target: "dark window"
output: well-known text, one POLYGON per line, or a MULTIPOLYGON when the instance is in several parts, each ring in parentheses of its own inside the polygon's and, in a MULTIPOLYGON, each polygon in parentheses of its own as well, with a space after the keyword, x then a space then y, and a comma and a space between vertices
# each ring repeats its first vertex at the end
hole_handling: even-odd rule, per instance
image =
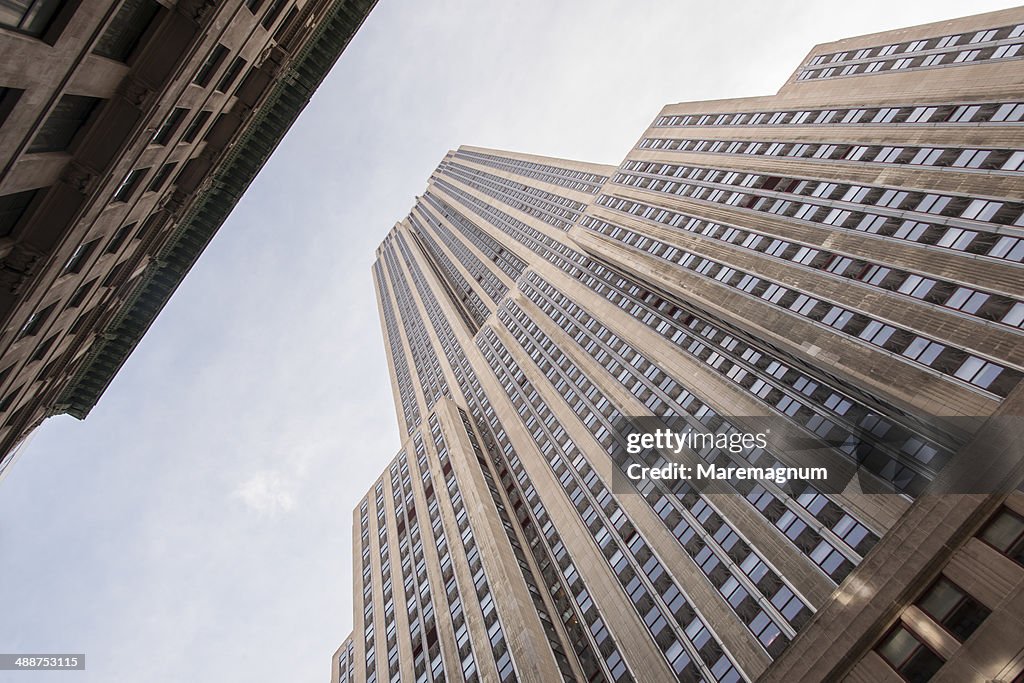
POLYGON ((0 87, 0 126, 2 126, 8 116, 14 108, 21 95, 24 91, 19 89, 13 88, 0 87))
POLYGON ((990 613, 990 610, 945 578, 940 578, 931 587, 916 603, 918 607, 962 642, 972 634, 990 613))
POLYGON ((210 117, 212 112, 208 110, 199 111, 182 135, 182 142, 190 143, 194 141, 203 127, 210 117))
POLYGON ((177 162, 170 162, 163 165, 155 175, 147 189, 147 191, 152 192, 159 191, 164 185, 176 166, 177 166, 177 162))
POLYGON ((876 648, 876 652, 903 678, 911 683, 927 683, 945 662, 927 647, 906 627, 900 624, 890 632, 876 648))
POLYGON ((46 355, 58 337, 58 334, 53 334, 40 344, 36 348, 28 360, 30 363, 42 360, 46 355))
POLYGON ((991 521, 980 534, 980 538, 1003 554, 1019 563, 1024 565, 1024 517, 1004 507, 991 521))
POLYGON ((84 126, 100 101, 96 98, 73 95, 64 95, 49 114, 26 151, 30 153, 61 151, 65 150, 70 146, 76 135, 84 126))
POLYGON ((262 3, 262 0, 247 0, 246 5, 247 9, 254 14, 257 12, 262 3))
POLYGON ((116 284, 120 277, 121 277, 127 266, 127 261, 121 261, 112 268, 102 282, 102 287, 110 287, 116 284))
POLYGON ((286 31, 287 32, 297 16, 299 12, 298 7, 293 7, 289 12, 278 28, 275 32, 273 37, 275 41, 279 41, 286 31))
POLYGON ((14 402, 24 385, 20 385, 8 393, 0 402, 0 412, 6 412, 14 402))
POLYGON ((159 214, 153 214, 144 221, 142 225, 136 233, 133 239, 138 240, 142 240, 151 231, 152 227, 160 222, 159 214))
POLYGON ((193 82, 198 85, 204 87, 208 85, 214 74, 228 55, 229 51, 225 46, 218 44, 211 52, 197 72, 193 82))
POLYGON ((187 108, 177 107, 169 114, 154 135, 150 144, 161 145, 166 145, 173 137, 188 111, 187 108))
POLYGON ((4 0, 0 5, 0 26, 6 27, 38 37, 44 34, 51 21, 63 3, 59 0, 4 0))
POLYGON ((240 57, 236 57, 223 75, 215 90, 219 92, 227 92, 238 76, 241 72, 247 62, 240 57))
POLYGON ((95 285, 97 281, 97 277, 78 287, 78 288, 67 303, 66 308, 71 309, 76 308, 82 304, 89 293, 95 285))
POLYGON ((202 138, 204 141, 209 139, 210 135, 216 130, 218 129, 218 126, 223 119, 227 116, 227 112, 222 111, 217 117, 213 124, 207 129, 202 138))
POLYGON ((126 202, 130 200, 136 188, 149 170, 147 167, 143 169, 136 169, 128 173, 113 195, 112 202, 126 202))
POLYGON ((17 225, 39 190, 29 190, 0 197, 0 238, 9 235, 17 225))
POLYGON ((92 315, 96 309, 96 306, 94 306, 83 313, 82 312, 69 329, 69 334, 78 334, 84 326, 87 320, 92 317, 92 315))
POLYGON ((160 9, 160 5, 153 0, 125 0, 112 19, 101 37, 96 41, 93 53, 119 61, 126 61, 138 44, 143 35, 160 9))
POLYGON ((283 9, 286 3, 286 0, 273 0, 273 2, 265 14, 261 24, 264 28, 269 30, 283 9))
POLYGON ((28 319, 19 332, 17 339, 33 336, 38 333, 52 312, 56 304, 54 303, 46 307, 35 311, 28 319))
POLYGON ((79 273, 84 267, 88 260, 99 244, 100 239, 95 239, 85 243, 80 244, 72 254, 62 270, 60 275, 79 273))
POLYGON ((130 233, 134 228, 137 223, 131 223, 118 229, 112 238, 104 252, 107 253, 114 253, 118 252, 130 233))

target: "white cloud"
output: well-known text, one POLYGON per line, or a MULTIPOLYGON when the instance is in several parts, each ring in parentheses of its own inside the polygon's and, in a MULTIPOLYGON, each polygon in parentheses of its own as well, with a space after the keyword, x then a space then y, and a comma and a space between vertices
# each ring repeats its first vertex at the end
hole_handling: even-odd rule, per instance
POLYGON ((294 487, 292 482, 279 472, 265 470, 254 473, 237 487, 233 493, 233 497, 240 499, 250 509, 262 514, 274 515, 291 510, 294 506, 295 501, 292 491, 294 487))

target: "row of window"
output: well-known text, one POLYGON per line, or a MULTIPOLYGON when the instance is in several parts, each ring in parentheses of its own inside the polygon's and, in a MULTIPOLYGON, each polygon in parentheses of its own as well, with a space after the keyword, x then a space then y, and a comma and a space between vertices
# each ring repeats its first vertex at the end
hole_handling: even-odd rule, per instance
POLYGON ((458 667, 467 683, 479 680, 475 648, 469 637, 469 627, 464 609, 463 598, 455 573, 448 540, 440 514, 439 498, 436 494, 424 444, 421 434, 417 432, 414 436, 414 448, 425 499, 427 503, 427 512, 437 552, 451 624, 459 658, 458 667))
POLYGON ((840 108, 781 110, 752 112, 661 115, 653 124, 658 127, 697 126, 826 125, 959 124, 996 123, 1018 123, 1024 120, 1024 102, 980 102, 976 103, 960 103, 892 106, 871 106, 840 108))
POLYGON ((398 389, 402 412, 408 433, 412 432, 420 422, 420 415, 407 359, 402 347, 401 337, 398 330, 396 316, 392 303, 389 287, 379 259, 373 265, 374 276, 378 289, 378 297, 381 305, 393 367, 395 374, 395 384, 398 389))
POLYGON ((393 588, 393 577, 391 569, 391 554, 386 517, 386 509, 383 497, 382 484, 380 484, 377 493, 377 514, 378 546, 380 554, 381 572, 381 587, 385 648, 388 675, 390 683, 395 683, 400 673, 397 639, 397 625, 395 617, 395 602, 393 588))
POLYGON ((586 458, 570 438, 492 328, 488 326, 477 337, 477 344, 561 486, 607 562, 667 663, 680 681, 697 681, 703 678, 734 683, 744 679, 693 603, 650 549, 646 541, 624 514, 611 493, 596 476, 586 458))
POLYGON ((899 450, 918 463, 929 463, 937 454, 947 458, 949 453, 923 443, 915 434, 881 416, 894 415, 907 424, 927 429, 917 419, 819 367, 811 368, 803 361, 762 340, 754 341, 741 331, 713 323, 714 316, 688 302, 685 312, 637 283, 624 278, 550 237, 444 181, 438 181, 439 187, 496 228, 572 277, 630 313, 639 321, 675 340, 686 333, 660 311, 667 310, 674 317, 685 316, 687 325, 720 344, 709 357, 703 347, 681 346, 684 350, 707 358, 705 362, 717 364, 723 374, 732 367, 716 360, 721 353, 742 367, 748 360, 762 371, 774 377, 751 386, 754 376, 736 374, 737 384, 791 417, 799 415, 811 431, 832 429, 832 422, 848 422, 856 438, 840 447, 852 455, 857 454, 871 471, 881 473, 907 490, 917 490, 928 481, 916 474, 914 467, 894 467, 893 452, 874 439, 886 439, 902 445, 899 450), (824 377, 828 384, 813 380, 811 376, 824 377), (799 393, 791 396, 789 387, 796 387, 799 393), (779 378, 786 386, 772 384, 779 378))
POLYGON ((731 170, 636 161, 628 161, 622 167, 630 173, 618 173, 614 182, 627 186, 794 219, 836 228, 858 231, 884 238, 966 252, 1014 262, 1024 261, 1024 240, 1010 235, 1002 235, 992 227, 1002 225, 1024 227, 1024 202, 992 199, 888 187, 831 182, 824 180, 743 172, 731 170))
MULTIPOLYGON (((416 237, 420 240, 424 254, 438 272, 442 274, 453 295, 453 303, 463 316, 468 328, 475 333, 490 314, 491 310, 484 302, 428 231, 423 228, 413 213, 408 218, 416 237)), ((452 240, 452 245, 464 251, 460 260, 475 260, 474 256, 459 242, 452 240)), ((485 273, 493 278, 493 274, 488 268, 485 273)))
MULTIPOLYGON (((627 296, 634 300, 630 305, 639 305, 635 299, 651 300, 656 296, 637 283, 614 275, 603 266, 592 261, 578 252, 443 180, 435 181, 438 187, 500 231, 564 272, 606 297, 627 296), (599 277, 604 278, 607 282, 598 282, 599 277)), ((794 371, 799 366, 805 372, 825 377, 832 387, 842 387, 846 394, 845 398, 884 414, 895 414, 908 423, 914 423, 916 418, 847 382, 819 366, 811 367, 805 362, 762 340, 754 342, 751 338, 748 343, 759 348, 764 357, 784 368, 794 368, 787 376, 806 377, 794 371)), ((714 316, 705 311, 700 311, 700 325, 709 325, 714 316)), ((744 332, 733 329, 728 335, 722 331, 721 336, 731 339, 735 336, 747 338, 744 332)), ((864 419, 879 419, 877 414, 872 417, 869 410, 863 414, 864 419)), ((893 426, 884 420, 879 423, 887 429, 893 426)), ((687 304, 693 313, 698 310, 691 304, 687 304)), ((644 317, 634 313, 639 319, 644 317)))
MULTIPOLYGON (((672 325, 658 311, 648 308, 647 304, 671 308, 679 315, 673 304, 664 301, 638 283, 622 277, 567 246, 446 182, 439 179, 438 186, 462 204, 520 244, 611 301, 630 311, 635 318, 664 334, 665 325, 672 325)), ((864 447, 863 440, 871 441, 874 433, 883 436, 896 427, 880 415, 898 415, 901 421, 927 428, 915 418, 818 366, 812 368, 805 362, 762 340, 755 341, 740 330, 731 328, 727 333, 721 323, 713 324, 714 316, 697 308, 692 302, 687 304, 688 324, 707 329, 707 334, 722 340, 719 352, 729 354, 730 348, 739 343, 742 353, 756 354, 759 363, 765 363, 785 381, 792 381, 808 389, 805 395, 813 400, 825 388, 811 379, 811 375, 826 378, 829 390, 842 386, 842 393, 837 393, 835 403, 826 407, 825 401, 832 401, 828 394, 817 404, 828 409, 833 419, 843 420, 842 415, 850 411, 855 417, 853 422, 872 432, 861 439, 855 450, 864 447), (836 406, 842 408, 840 413, 831 409, 836 406), (737 339, 747 339, 747 344, 741 343, 737 339)), ((807 411, 803 401, 791 398, 791 404, 784 409, 791 415, 807 411)), ((877 471, 881 471, 882 463, 890 459, 879 454, 877 471)), ((809 423, 815 419, 812 411, 805 416, 809 423)), ((773 388, 769 386, 758 390, 760 395, 773 388)), ((918 453, 919 443, 910 454, 918 453)), ((877 456, 869 455, 867 459, 872 462, 877 456)))
MULTIPOLYGON (((974 598, 966 591, 942 575, 913 603, 936 624, 961 644, 971 637, 992 611, 974 598)), ((915 683, 928 683, 947 661, 927 644, 928 639, 917 633, 911 625, 899 621, 880 641, 875 650, 889 666, 905 680, 915 683)), ((1002 507, 977 534, 979 539, 1019 564, 1024 565, 1024 517, 1007 507, 1002 507)))
MULTIPOLYGON (((153 0, 124 0, 110 19, 91 48, 93 53, 116 61, 127 62, 135 53, 145 34, 149 31, 154 19, 160 13, 161 5, 153 0)), ((77 4, 60 0, 9 0, 0 7, 0 27, 12 30, 42 39, 46 43, 53 45, 69 22, 77 4)))
POLYGON ((865 74, 943 66, 950 66, 971 63, 985 63, 1018 57, 1023 54, 1024 42, 1015 42, 1010 44, 993 45, 989 47, 939 51, 919 56, 848 64, 844 66, 831 66, 820 69, 804 70, 796 79, 800 81, 827 79, 860 74, 865 74))
POLYGON ((1024 25, 1010 25, 1001 27, 988 28, 961 33, 938 36, 870 47, 820 54, 806 62, 809 66, 842 63, 870 58, 910 54, 938 49, 949 48, 960 45, 976 45, 1018 37, 1024 34, 1024 25))
MULTIPOLYGON (((78 286, 66 301, 55 301, 34 311, 14 336, 13 343, 37 337, 51 319, 66 311, 79 308, 93 291, 123 286, 130 260, 123 258, 101 276, 92 277, 78 286)), ((98 259, 118 254, 134 231, 134 240, 141 240, 147 232, 148 222, 139 229, 136 222, 119 227, 111 236, 98 237, 79 245, 62 267, 58 277, 62 278, 83 273, 98 259)), ((43 360, 58 340, 66 334, 77 335, 86 321, 91 318, 95 310, 94 306, 79 314, 67 330, 54 331, 38 344, 25 361, 27 365, 43 360)), ((8 391, 0 399, 0 414, 10 409, 25 387, 23 383, 8 391)), ((52 359, 36 376, 36 381, 53 378, 56 365, 66 360, 62 355, 52 359)), ((14 363, 0 372, 0 386, 14 369, 14 363)), ((13 414, 6 424, 13 424, 14 418, 13 414)))
MULTIPOLYGON (((363 500, 360 506, 360 535, 361 561, 362 609, 363 619, 363 634, 365 659, 363 663, 365 679, 368 683, 376 683, 377 678, 376 665, 373 581, 373 574, 370 559, 371 554, 368 500, 363 500)), ((382 485, 378 484, 376 498, 377 510, 383 505, 382 485)))
MULTIPOLYGON (((462 242, 454 237, 451 231, 433 215, 431 211, 424 203, 418 202, 416 208, 425 219, 432 229, 449 249, 485 292, 492 302, 498 302, 508 289, 500 278, 496 276, 491 267, 483 262, 462 242)), ((492 311, 487 307, 484 319, 492 311)))
MULTIPOLYGON (((458 408, 465 432, 468 437, 485 483, 514 554, 538 617, 542 624, 550 648, 564 680, 568 682, 575 679, 575 674, 543 600, 533 573, 528 564, 517 532, 511 521, 508 509, 504 504, 476 433, 466 412, 461 407, 458 408)), ((493 454, 493 443, 487 442, 488 452, 493 454)), ((481 431, 487 428, 481 425, 481 431)))
POLYGON ((645 137, 638 144, 638 149, 645 149, 731 155, 761 156, 923 166, 944 168, 993 170, 1016 172, 1024 171, 1024 150, 1010 149, 988 149, 953 147, 931 147, 908 145, 904 146, 873 144, 858 144, 854 142, 821 142, 726 140, 702 138, 655 138, 645 137))
POLYGON ((438 361, 430 346, 429 338, 395 254, 395 243, 403 250, 403 257, 407 263, 412 262, 401 234, 393 233, 382 248, 382 252, 398 307, 398 316, 402 323, 409 352, 412 358, 417 380, 416 385, 423 392, 428 410, 440 397, 449 395, 449 390, 438 361))
MULTIPOLYGON (((556 560, 564 572, 571 564, 555 530, 545 518, 546 513, 521 467, 511 445, 475 375, 450 324, 439 308, 437 299, 425 280, 417 263, 413 260, 410 271, 442 351, 479 425, 489 424, 495 431, 496 437, 502 445, 502 454, 510 458, 519 468, 519 482, 525 482, 532 494, 533 508, 538 516, 537 526, 531 526, 529 516, 517 515, 524 531, 534 533, 530 546, 546 578, 550 597, 555 601, 563 625, 572 642, 572 651, 590 681, 610 680, 607 672, 624 667, 617 649, 606 630, 600 659, 596 654, 597 643, 591 639, 596 631, 582 628, 580 618, 591 627, 594 615, 589 613, 577 615, 576 609, 580 608, 577 597, 576 608, 571 605, 566 596, 587 595, 580 585, 569 591, 560 584, 564 577, 553 564, 549 553, 562 549, 556 560), (541 527, 545 530, 543 535, 538 532, 541 527)), ((573 679, 567 653, 561 644, 537 591, 530 591, 556 661, 568 681, 573 679)), ((513 551, 522 553, 514 532, 503 519, 513 551)), ((520 560, 523 577, 528 586, 535 585, 531 570, 520 560)), ((483 430, 489 453, 494 450, 488 432, 483 430)), ((496 497, 495 502, 500 516, 504 514, 504 507, 496 497)), ((495 466, 501 468, 503 460, 493 452, 495 466)), ((510 496, 515 495, 515 489, 508 489, 508 482, 503 481, 510 496)), ((490 487, 493 483, 485 468, 485 479, 490 487)), ((475 437, 471 435, 471 441, 478 450, 475 437)), ((590 600, 590 613, 596 610, 590 600)))
POLYGON ((827 327, 841 335, 876 347, 1000 397, 1005 397, 1016 385, 1022 375, 1019 371, 974 355, 967 350, 943 344, 911 330, 889 324, 862 313, 850 310, 792 288, 732 267, 699 254, 680 249, 603 221, 588 219, 588 229, 605 234, 625 245, 653 255, 669 263, 675 264, 703 278, 715 281, 726 287, 740 291, 769 305, 827 327))
POLYGON ((596 195, 608 177, 587 172, 540 163, 460 149, 454 153, 454 157, 548 183, 596 195))
MULTIPOLYGON (((996 49, 1001 41, 1011 41, 1024 35, 1024 25, 1010 25, 954 34, 818 55, 808 61, 799 79, 826 78, 835 74, 835 70, 841 66, 856 63, 874 64, 880 58, 895 57, 896 61, 932 57, 948 58, 952 56, 959 56, 962 52, 977 48, 996 49), (830 74, 823 73, 831 68, 830 74), (822 67, 817 70, 808 67, 822 67), (805 77, 805 73, 812 74, 805 77)), ((1001 55, 992 59, 1006 58, 1001 55)), ((1003 48, 1013 46, 1004 44, 1003 48)))
POLYGON ((578 218, 585 207, 582 203, 523 184, 517 183, 458 164, 443 162, 438 168, 438 172, 460 181, 473 188, 514 208, 534 216, 558 229, 568 230, 578 218))
MULTIPOLYGON (((778 656, 798 629, 810 616, 810 609, 739 535, 733 526, 706 499, 683 482, 671 488, 661 482, 653 483, 645 498, 712 586, 721 594, 737 617, 748 629, 770 656, 778 656), (762 607, 770 603, 778 610, 762 607)), ((621 415, 605 395, 517 305, 510 301, 498 316, 586 427, 602 444, 607 454, 611 455, 625 447, 623 436, 617 428, 621 415)), ((588 468, 583 482, 600 497, 606 489, 594 470, 588 468)))
POLYGON ((437 196, 428 189, 423 198, 435 211, 446 219, 472 244, 488 258, 513 281, 519 277, 525 268, 525 262, 503 246, 502 244, 480 229, 452 206, 437 196))
MULTIPOLYGON (((864 285, 955 310, 988 321, 998 322, 1013 328, 1024 327, 1024 302, 1005 295, 982 291, 937 278, 928 277, 861 258, 856 258, 778 238, 769 233, 708 220, 639 202, 602 195, 596 204, 627 214, 644 218, 696 235, 701 239, 715 240, 776 259, 859 282, 864 285)), ((581 225, 619 240, 627 231, 592 217, 584 217, 581 225)))
MULTIPOLYGON (((574 340, 618 382, 641 401, 653 416, 682 418, 697 432, 727 433, 740 431, 738 427, 722 417, 634 347, 627 343, 538 276, 531 273, 529 284, 523 283, 523 293, 559 326, 573 330, 574 340)), ((805 485, 799 497, 793 498, 774 484, 758 485, 748 480, 736 480, 725 483, 745 497, 748 503, 784 534, 794 549, 806 556, 838 585, 878 538, 841 507, 830 501, 809 483, 805 485), (841 551, 839 540, 847 546, 841 551)), ((762 449, 754 449, 746 458, 717 451, 708 446, 695 452, 698 457, 724 467, 753 464, 764 469, 785 467, 778 458, 762 449)), ((689 501, 691 507, 701 499, 685 482, 669 495, 689 501)), ((668 464, 658 452, 650 450, 633 457, 653 467, 668 464)), ((677 537, 682 533, 694 534, 680 519, 666 519, 661 510, 656 510, 677 537)), ((615 462, 624 462, 621 442, 609 446, 609 453, 615 462)), ((618 431, 612 420, 608 428, 613 433, 618 431)), ((720 531, 718 527, 706 530, 712 535, 720 531)), ((686 551, 700 552, 702 548, 698 545, 686 551)), ((667 505, 655 497, 653 505, 667 505)), ((799 629, 801 622, 792 625, 799 629)))
POLYGON ((487 576, 482 561, 469 518, 449 455, 447 447, 436 414, 432 414, 428 421, 440 464, 452 509, 459 531, 469 571, 471 575, 482 617, 485 626, 499 681, 506 683, 519 680, 514 665, 487 576))
POLYGON ((406 610, 409 646, 412 653, 412 669, 417 683, 444 679, 444 666, 435 620, 434 605, 412 487, 412 480, 408 458, 403 450, 391 467, 391 479, 394 504, 396 534, 398 542, 406 610))

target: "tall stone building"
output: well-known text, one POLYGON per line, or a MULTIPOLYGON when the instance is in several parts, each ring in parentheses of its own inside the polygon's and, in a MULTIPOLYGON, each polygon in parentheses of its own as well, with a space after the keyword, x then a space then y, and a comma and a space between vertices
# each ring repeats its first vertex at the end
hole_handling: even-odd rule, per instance
MULTIPOLYGON (((775 96, 665 106, 618 168, 466 146, 446 155, 410 213, 383 240, 373 270, 403 446, 354 512, 354 630, 334 661, 353 668, 356 681, 1014 681, 1024 680, 1024 474, 1021 454, 1024 356, 1024 9, 1015 9, 818 45, 775 96), (842 481, 731 476, 710 490, 687 478, 624 477, 620 461, 636 420, 653 416, 680 434, 766 436, 740 453, 708 446, 681 449, 675 464, 769 471, 819 464, 842 481)), ((636 463, 656 469, 671 463, 665 448, 631 454, 636 463)))
POLYGON ((13 460, 15 448, 44 417, 62 412, 84 418, 314 92, 374 4, 372 0, 13 0, 0 7, 0 477, 13 460))

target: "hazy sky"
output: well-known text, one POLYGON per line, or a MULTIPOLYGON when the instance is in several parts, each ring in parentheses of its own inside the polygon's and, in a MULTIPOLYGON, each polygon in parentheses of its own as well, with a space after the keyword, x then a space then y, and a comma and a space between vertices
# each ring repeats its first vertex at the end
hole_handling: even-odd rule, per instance
POLYGON ((448 149, 469 144, 617 164, 663 105, 672 102, 774 93, 817 42, 1012 6, 1011 2, 874 0, 742 2, 381 0, 299 120, 85 423, 62 416, 44 423, 0 487, 0 652, 85 652, 86 672, 0 674, 0 681, 244 683, 328 682, 331 655, 351 628, 351 511, 399 445, 370 273, 375 247, 425 188, 427 177, 448 149))

